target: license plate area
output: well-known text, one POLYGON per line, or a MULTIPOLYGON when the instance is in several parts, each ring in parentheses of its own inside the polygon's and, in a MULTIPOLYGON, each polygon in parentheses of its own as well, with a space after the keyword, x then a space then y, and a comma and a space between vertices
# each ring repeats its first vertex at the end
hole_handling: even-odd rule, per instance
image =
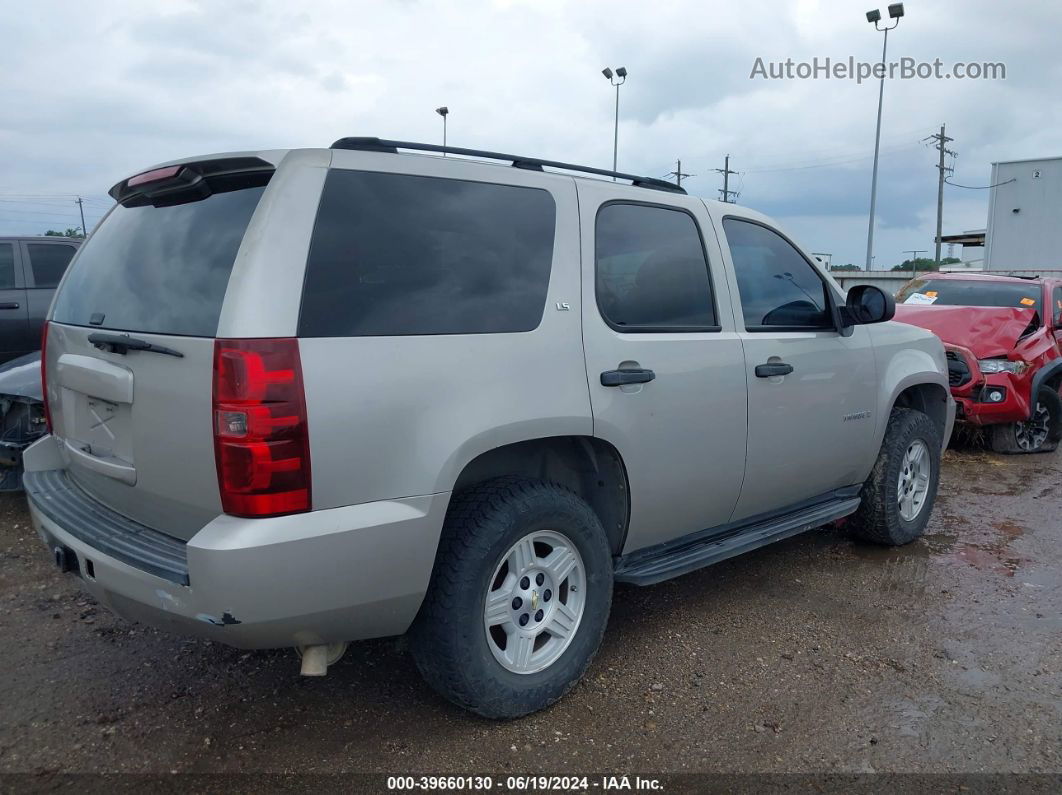
POLYGON ((74 432, 68 434, 68 439, 75 442, 82 451, 99 458, 117 460, 130 465, 135 464, 131 442, 131 406, 105 400, 87 395, 75 393, 73 397, 74 409, 74 432))

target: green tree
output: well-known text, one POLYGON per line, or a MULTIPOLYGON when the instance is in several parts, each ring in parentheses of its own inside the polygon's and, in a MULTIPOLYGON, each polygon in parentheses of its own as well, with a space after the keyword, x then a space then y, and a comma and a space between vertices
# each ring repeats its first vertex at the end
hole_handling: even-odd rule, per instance
POLYGON ((862 269, 858 266, 851 263, 849 263, 842 265, 835 265, 830 268, 831 271, 861 271, 862 269))
POLYGON ((46 236, 58 236, 72 238, 84 238, 85 236, 81 231, 79 226, 74 228, 68 228, 64 231, 48 230, 43 234, 46 236))
MULTIPOLYGON (((922 258, 910 259, 904 261, 900 264, 892 267, 891 271, 935 271, 939 269, 936 262, 932 259, 923 257, 922 258)), ((941 259, 941 265, 949 265, 961 262, 958 258, 952 257, 946 257, 941 259)))

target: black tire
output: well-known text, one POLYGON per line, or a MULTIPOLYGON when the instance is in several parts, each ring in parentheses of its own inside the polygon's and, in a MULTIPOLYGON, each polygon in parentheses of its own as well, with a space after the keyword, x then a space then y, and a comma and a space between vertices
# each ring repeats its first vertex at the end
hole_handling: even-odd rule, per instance
POLYGON ((613 582, 612 559, 604 531, 592 509, 574 493, 556 484, 515 478, 502 478, 478 485, 454 496, 448 510, 428 594, 410 632, 411 649, 417 666, 426 681, 445 698, 462 707, 492 719, 511 719, 545 708, 563 696, 582 676, 601 643, 611 605, 613 582), (582 559, 586 585, 582 618, 569 645, 551 665, 535 673, 514 673, 500 664, 491 650, 483 620, 486 594, 491 580, 504 555, 518 540, 537 530, 552 530, 562 534, 575 545, 582 559))
POLYGON ((1062 437, 1062 398, 1055 389, 1043 385, 1038 391, 1036 411, 1043 407, 1047 412, 1047 435, 1042 443, 1031 445, 1022 443, 1022 430, 1029 424, 1020 422, 991 425, 986 428, 990 448, 996 453, 1011 454, 1046 453, 1056 450, 1062 437))
POLYGON ((871 474, 861 490, 861 506, 849 520, 848 527, 852 535, 862 540, 885 545, 896 546, 907 544, 922 536, 930 517, 938 488, 942 442, 937 426, 927 415, 914 409, 895 408, 892 412, 879 455, 871 474), (920 511, 911 521, 904 519, 900 512, 898 503, 900 474, 906 452, 917 439, 923 441, 928 449, 930 468, 928 490, 920 511))

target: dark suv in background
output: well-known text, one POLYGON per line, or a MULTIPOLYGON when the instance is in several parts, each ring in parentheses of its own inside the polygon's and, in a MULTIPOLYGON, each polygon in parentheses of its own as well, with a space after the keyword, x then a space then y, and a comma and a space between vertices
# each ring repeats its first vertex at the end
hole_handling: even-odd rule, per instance
POLYGON ((0 364, 25 354, 39 350, 43 323, 56 288, 81 241, 69 238, 44 236, 40 237, 0 237, 0 364))

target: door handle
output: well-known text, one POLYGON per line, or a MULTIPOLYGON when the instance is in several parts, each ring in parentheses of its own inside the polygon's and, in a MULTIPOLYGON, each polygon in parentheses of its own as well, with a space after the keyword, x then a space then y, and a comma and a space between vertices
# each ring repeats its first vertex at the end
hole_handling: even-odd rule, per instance
POLYGON ((786 376, 794 371, 793 366, 782 362, 762 364, 755 366, 755 375, 759 378, 767 378, 777 376, 786 376))
POLYGON ((0 304, 0 310, 5 309, 18 309, 21 305, 17 302, 5 302, 0 304))
POLYGON ((655 372, 649 369, 625 369, 621 370, 613 370, 600 373, 600 381, 603 386, 610 387, 632 384, 647 383, 655 379, 655 372))

